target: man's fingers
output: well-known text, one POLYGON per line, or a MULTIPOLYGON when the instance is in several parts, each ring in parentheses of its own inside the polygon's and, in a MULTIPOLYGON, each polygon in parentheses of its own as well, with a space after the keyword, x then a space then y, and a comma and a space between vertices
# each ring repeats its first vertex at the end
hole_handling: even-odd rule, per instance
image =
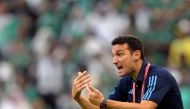
POLYGON ((85 87, 85 85, 80 86, 82 87, 77 87, 76 90, 79 91, 83 90, 85 87))
POLYGON ((87 91, 87 93, 91 93, 92 92, 87 84, 86 83, 85 87, 87 91))
POLYGON ((80 80, 83 76, 87 75, 87 71, 83 71, 85 72, 80 73, 82 72, 78 72, 78 74, 75 80, 75 81, 80 80))
POLYGON ((101 92, 97 89, 91 85, 89 85, 89 88, 91 91, 92 92, 95 94, 101 94, 101 92))
POLYGON ((86 86, 91 80, 90 78, 88 81, 87 79, 87 84, 81 84, 81 83, 75 86, 75 89, 79 91, 84 90, 82 89, 86 88, 86 86))
POLYGON ((90 75, 86 75, 84 76, 75 82, 79 83, 83 83, 81 84, 85 83, 86 84, 88 79, 91 78, 90 75))
POLYGON ((91 92, 91 91, 86 83, 85 88, 87 93, 87 97, 89 100, 91 92))
POLYGON ((76 88, 85 86, 86 84, 90 84, 90 83, 92 79, 89 77, 87 78, 81 82, 79 84, 79 82, 75 84, 75 86, 76 88))
POLYGON ((85 73, 78 72, 78 76, 75 78, 74 83, 80 83, 84 81, 86 79, 90 77, 90 75, 86 73, 86 71, 83 72, 85 73))
POLYGON ((85 71, 81 72, 83 73, 87 73, 86 69, 85 71))
POLYGON ((95 92, 98 90, 95 88, 91 85, 89 85, 89 89, 94 92, 95 92))
POLYGON ((85 72, 80 73, 82 72, 78 72, 78 74, 77 78, 75 78, 73 85, 73 89, 78 90, 76 91, 80 91, 84 89, 85 88, 85 84, 90 84, 91 80, 92 80, 89 74, 87 74, 87 71, 83 71, 85 72))
POLYGON ((78 75, 81 75, 83 73, 87 73, 87 71, 82 71, 84 72, 78 72, 78 75))

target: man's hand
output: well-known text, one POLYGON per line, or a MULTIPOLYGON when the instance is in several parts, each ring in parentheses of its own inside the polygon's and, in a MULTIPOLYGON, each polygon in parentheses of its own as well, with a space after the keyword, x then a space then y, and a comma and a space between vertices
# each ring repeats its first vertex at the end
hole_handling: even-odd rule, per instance
POLYGON ((86 88, 89 101, 93 104, 99 107, 101 103, 104 99, 104 97, 102 93, 98 90, 92 86, 90 85, 86 85, 86 88))
POLYGON ((85 85, 90 84, 91 79, 89 73, 88 75, 86 71, 83 72, 81 73, 82 72, 78 72, 78 74, 76 78, 74 79, 72 87, 72 97, 76 100, 78 100, 80 97, 82 91, 85 87, 85 85))

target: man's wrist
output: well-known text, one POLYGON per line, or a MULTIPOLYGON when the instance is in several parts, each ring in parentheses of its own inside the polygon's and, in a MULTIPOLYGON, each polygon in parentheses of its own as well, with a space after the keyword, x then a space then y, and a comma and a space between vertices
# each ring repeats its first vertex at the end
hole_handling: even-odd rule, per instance
POLYGON ((100 106, 100 109, 106 109, 107 107, 107 99, 104 99, 100 104, 99 108, 100 106))
POLYGON ((73 99, 76 101, 80 101, 81 97, 81 95, 77 95, 79 96, 75 96, 73 99))

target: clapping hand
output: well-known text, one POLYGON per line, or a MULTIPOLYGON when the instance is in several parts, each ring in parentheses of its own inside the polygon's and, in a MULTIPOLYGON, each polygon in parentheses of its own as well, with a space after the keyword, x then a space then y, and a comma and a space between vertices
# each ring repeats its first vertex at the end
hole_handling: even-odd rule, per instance
POLYGON ((76 78, 74 79, 72 89, 72 97, 76 100, 78 100, 80 97, 82 91, 85 87, 85 85, 90 84, 91 80, 91 78, 89 74, 88 75, 87 71, 83 71, 85 72, 78 72, 78 74, 76 78))
POLYGON ((104 99, 104 95, 97 89, 91 85, 85 85, 85 87, 87 91, 88 98, 91 103, 97 106, 100 106, 100 104, 104 99))

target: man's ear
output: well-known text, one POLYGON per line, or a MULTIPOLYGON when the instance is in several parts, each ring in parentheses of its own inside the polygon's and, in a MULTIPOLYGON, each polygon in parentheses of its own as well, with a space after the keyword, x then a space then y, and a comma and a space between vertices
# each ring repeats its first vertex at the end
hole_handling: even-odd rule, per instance
POLYGON ((139 60, 141 57, 141 51, 139 50, 137 50, 133 52, 133 54, 135 61, 139 60))

